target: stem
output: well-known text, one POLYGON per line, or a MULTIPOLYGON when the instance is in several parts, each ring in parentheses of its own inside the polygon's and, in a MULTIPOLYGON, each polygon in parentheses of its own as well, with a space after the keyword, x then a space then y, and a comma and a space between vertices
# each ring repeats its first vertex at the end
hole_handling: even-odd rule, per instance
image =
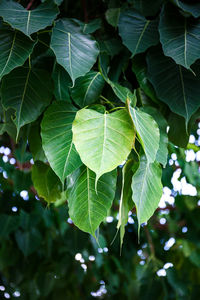
POLYGON ((29 10, 30 10, 30 9, 34 2, 34 0, 30 0, 30 1, 27 6, 26 9, 29 10))
POLYGON ((114 111, 118 109, 124 109, 124 107, 116 107, 112 108, 109 112, 110 112, 114 111))
POLYGON ((147 226, 144 226, 145 233, 148 241, 152 257, 155 258, 155 250, 152 238, 150 234, 149 230, 147 226))
POLYGON ((81 4, 83 9, 84 15, 84 22, 87 23, 88 23, 88 14, 87 9, 86 0, 81 0, 81 4))

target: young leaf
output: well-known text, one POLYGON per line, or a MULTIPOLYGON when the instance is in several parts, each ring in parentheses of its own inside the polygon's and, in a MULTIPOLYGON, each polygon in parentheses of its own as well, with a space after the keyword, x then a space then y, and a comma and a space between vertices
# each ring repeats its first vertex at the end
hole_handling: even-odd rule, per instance
POLYGON ((160 135, 158 125, 151 115, 150 115, 139 109, 132 108, 129 104, 129 111, 134 124, 141 144, 146 154, 148 162, 153 162, 155 161, 157 152, 159 148, 160 135))
POLYGON ((91 71, 84 76, 77 79, 74 87, 72 91, 71 95, 74 101, 78 106, 82 108, 97 101, 98 100, 104 85, 104 80, 100 73, 101 72, 97 72, 91 71))
POLYGON ((175 63, 172 59, 165 56, 162 53, 159 49, 151 49, 147 55, 147 59, 149 74, 149 78, 153 85, 156 91, 158 98, 169 106, 172 111, 179 115, 184 117, 187 125, 189 120, 192 115, 200 106, 199 98, 200 90, 200 79, 199 64, 194 64, 193 67, 196 76, 190 71, 175 63))
POLYGON ((72 123, 75 117, 77 110, 74 106, 63 101, 55 102, 47 109, 44 115, 41 125, 41 129, 42 143, 45 154, 52 168, 57 175, 60 179, 63 184, 65 179, 65 178, 77 168, 81 166, 81 162, 78 154, 72 142, 72 123))
POLYGON ((56 17, 59 12, 58 8, 52 1, 48 1, 40 5, 34 10, 29 10, 25 9, 22 5, 16 2, 9 0, 1 0, 0 5, 0 16, 2 16, 5 22, 8 22, 12 27, 21 31, 25 34, 29 36, 33 33, 48 26, 52 24, 53 21, 56 17))
POLYGON ((147 0, 149 1, 143 0, 134 0, 134 8, 139 11, 142 15, 147 16, 147 17, 156 15, 157 11, 158 12, 161 5, 164 0, 147 0))
POLYGON ((24 63, 27 59, 31 53, 35 44, 35 42, 31 41, 28 37, 24 36, 21 32, 14 30, 11 29, 5 26, 5 28, 1 29, 0 32, 0 38, 1 42, 0 47, 0 79, 5 75, 7 74, 15 68, 24 64, 24 63))
POLYGON ((131 119, 125 108, 110 114, 102 114, 96 111, 89 109, 83 109, 78 111, 72 126, 73 136, 73 141, 83 163, 89 168, 97 174, 96 181, 104 174, 113 170, 125 160, 130 152, 133 145, 134 134, 134 130, 131 119))
POLYGON ((3 78, 2 83, 2 103, 5 109, 12 108, 16 110, 16 117, 14 121, 16 125, 17 129, 17 136, 18 136, 20 128, 26 124, 35 121, 45 108, 50 102, 53 94, 51 78, 47 72, 42 70, 32 69, 21 67, 14 70, 8 75, 3 78))
POLYGON ((98 181, 97 187, 97 191, 95 191, 95 174, 84 165, 69 176, 68 181, 69 182, 68 197, 69 213, 70 217, 77 227, 84 231, 89 233, 94 236, 97 228, 107 215, 110 208, 111 208, 112 202, 114 198, 116 185, 116 170, 102 176, 101 180, 98 181))
POLYGON ((120 229, 120 241, 121 247, 122 247, 124 235, 125 233, 125 227, 128 221, 128 215, 129 211, 133 208, 132 194, 131 185, 133 173, 133 170, 132 170, 134 162, 131 158, 130 160, 128 160, 123 168, 122 173, 122 189, 120 203, 119 214, 119 218, 117 226, 117 229, 121 228, 120 229))
POLYGON ((145 156, 143 156, 140 161, 140 165, 136 172, 133 176, 132 181, 132 197, 133 201, 136 205, 138 224, 138 231, 141 224, 147 222, 150 217, 151 217, 158 206, 160 199, 162 195, 162 186, 161 182, 162 170, 160 166, 157 162, 152 163, 148 163, 148 162, 145 156))
POLYGON ((199 20, 183 17, 182 15, 178 14, 173 5, 165 5, 162 11, 159 25, 160 39, 163 49, 165 55, 171 57, 178 64, 183 66, 188 69, 190 69, 190 67, 200 56, 199 52, 200 50, 200 22, 199 20))
POLYGON ((49 203, 54 202, 60 198, 61 198, 62 185, 59 179, 56 175, 48 165, 42 162, 38 161, 36 161, 32 168, 32 180, 35 188, 39 196, 40 197, 45 198, 43 199, 49 203))
POLYGON ((119 27, 119 35, 121 36, 123 43, 131 52, 133 56, 138 53, 146 52, 144 51, 153 45, 157 45, 159 41, 158 26, 158 21, 154 20, 152 21, 148 20, 134 9, 130 9, 121 13, 120 15, 118 27, 119 27))
POLYGON ((56 56, 57 62, 64 67, 69 74, 72 80, 73 84, 76 78, 83 76, 90 70, 96 61, 99 52, 96 41, 92 39, 90 35, 86 35, 81 32, 81 28, 73 24, 72 21, 70 25, 70 20, 64 19, 58 21, 53 29, 51 41, 50 45, 56 56))

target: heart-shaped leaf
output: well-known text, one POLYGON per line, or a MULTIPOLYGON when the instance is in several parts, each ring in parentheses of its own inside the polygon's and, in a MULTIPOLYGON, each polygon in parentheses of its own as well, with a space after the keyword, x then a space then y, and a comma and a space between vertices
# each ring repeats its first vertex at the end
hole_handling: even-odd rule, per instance
POLYGON ((116 185, 116 170, 109 173, 103 175, 101 179, 98 182, 96 190, 95 189, 95 174, 85 166, 83 166, 68 177, 68 184, 69 182, 68 191, 68 196, 69 214, 73 222, 82 230, 89 233, 95 237, 95 231, 107 215, 110 208, 112 204, 114 198, 116 185))
POLYGON ((73 141, 83 163, 89 168, 97 174, 96 181, 104 174, 113 170, 125 160, 130 152, 133 145, 134 134, 134 130, 131 119, 126 109, 122 109, 113 113, 109 114, 106 113, 102 114, 96 111, 89 109, 83 109, 78 111, 72 126, 73 136, 73 141))

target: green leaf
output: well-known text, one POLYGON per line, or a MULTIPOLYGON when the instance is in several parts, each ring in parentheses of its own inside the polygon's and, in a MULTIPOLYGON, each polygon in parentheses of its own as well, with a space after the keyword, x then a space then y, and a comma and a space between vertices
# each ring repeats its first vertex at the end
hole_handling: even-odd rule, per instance
POLYGON ((121 247, 122 247, 124 235, 125 233, 125 227, 128 221, 128 215, 129 211, 133 208, 132 194, 131 185, 133 173, 132 167, 133 167, 134 162, 132 159, 128 160, 123 168, 122 173, 122 188, 120 202, 119 214, 119 218, 117 226, 117 229, 121 228, 120 229, 120 241, 121 247))
POLYGON ((184 118, 176 114, 171 112, 169 115, 168 119, 169 129, 168 135, 169 139, 173 144, 183 148, 187 147, 187 145, 189 141, 189 134, 188 134, 184 118))
POLYGON ((32 180, 35 188, 39 196, 40 197, 45 198, 43 199, 49 203, 54 202, 59 199, 61 198, 61 194, 62 186, 60 180, 48 165, 40 161, 36 161, 34 165, 32 167, 32 180))
POLYGON ((108 23, 114 27, 116 28, 118 24, 120 14, 121 10, 120 8, 109 8, 106 12, 105 16, 108 23))
POLYGON ((71 172, 72 172, 82 164, 80 160, 79 156, 72 142, 72 123, 75 117, 77 110, 74 106, 63 101, 58 102, 54 102, 47 110, 44 115, 41 125, 41 129, 42 143, 45 154, 52 168, 57 175, 60 179, 63 184, 65 179, 71 172))
POLYGON ((51 1, 47 1, 46 3, 39 5, 36 9, 32 10, 27 10, 20 4, 16 2, 9 0, 1 0, 0 5, 0 14, 3 18, 5 22, 8 22, 12 27, 21 31, 25 34, 29 36, 33 33, 39 30, 51 25, 53 21, 56 17, 59 11, 56 5, 51 1))
POLYGON ((107 215, 110 208, 111 208, 112 202, 114 198, 116 185, 116 170, 106 174, 104 174, 98 182, 97 186, 97 190, 95 192, 95 174, 85 166, 82 166, 80 169, 76 170, 73 174, 69 176, 68 180, 70 185, 68 192, 68 197, 69 213, 70 217, 76 226, 77 226, 82 230, 89 233, 94 236, 97 228, 107 215))
POLYGON ((148 52, 147 58, 149 74, 149 78, 153 85, 156 91, 158 98, 169 106, 172 111, 181 116, 185 118, 187 123, 192 115, 200 106, 199 98, 200 90, 200 83, 199 64, 193 65, 193 69, 196 75, 197 76, 193 75, 191 71, 187 70, 181 66, 176 64, 171 58, 166 57, 157 49, 153 49, 148 52))
POLYGON ((82 30, 84 34, 88 34, 92 33, 101 28, 102 23, 101 19, 97 18, 98 19, 95 19, 91 21, 88 23, 84 23, 79 21, 80 24, 82 28, 82 30))
POLYGON ((149 1, 143 0, 134 0, 134 8, 138 10, 141 14, 148 17, 148 16, 152 16, 156 15, 159 10, 161 5, 163 2, 163 0, 147 0, 149 1))
POLYGON ((33 123, 30 129, 29 136, 28 135, 28 140, 30 148, 30 151, 33 157, 34 161, 35 161, 39 160, 44 162, 47 161, 46 157, 44 153, 44 151, 42 147, 42 142, 40 134, 40 126, 39 122, 35 122, 37 123, 33 123))
POLYGON ((160 134, 159 148, 156 155, 156 161, 160 163, 165 167, 167 163, 168 155, 168 144, 167 127, 168 125, 165 119, 161 113, 159 111, 152 107, 149 106, 147 107, 142 108, 142 112, 143 111, 151 115, 154 119, 158 125, 160 134))
POLYGON ((69 88, 71 85, 71 80, 68 74, 65 69, 61 66, 55 63, 53 71, 52 76, 54 83, 54 93, 56 100, 63 100, 68 102, 71 103, 71 101, 69 93, 69 88))
POLYGON ((200 2, 199 4, 197 0, 197 2, 191 1, 184 2, 180 0, 173 0, 174 4, 178 6, 180 8, 185 12, 190 14, 196 18, 200 17, 200 2))
POLYGON ((132 61, 132 69, 136 76, 138 82, 140 86, 148 97, 155 102, 158 103, 158 100, 154 89, 151 83, 148 78, 148 74, 147 65, 145 59, 146 55, 145 54, 141 54, 135 56, 132 61))
POLYGON ((37 249, 38 249, 43 239, 40 233, 36 228, 33 228, 29 231, 24 232, 20 230, 19 230, 15 233, 15 237, 17 244, 19 248, 23 253, 25 257, 26 257, 32 253, 37 249))
POLYGON ((63 19, 58 21, 53 29, 51 41, 51 45, 50 45, 56 56, 57 62, 64 67, 69 74, 72 80, 73 84, 76 78, 83 76, 90 70, 96 61, 99 52, 96 41, 89 35, 86 35, 81 32, 81 28, 75 25, 67 19, 63 19))
POLYGON ((130 50, 134 57, 135 54, 144 52, 150 47, 159 43, 159 36, 157 26, 158 28, 158 21, 156 20, 151 21, 147 19, 136 11, 132 9, 130 9, 120 14, 119 25, 118 23, 119 30, 119 34, 121 37, 124 45, 130 50))
POLYGON ((96 173, 96 182, 105 173, 112 171, 126 159, 132 148, 134 136, 134 129, 129 115, 125 108, 110 114, 102 114, 96 111, 89 109, 83 109, 78 111, 72 126, 73 136, 73 141, 83 163, 89 168, 96 173))
POLYGON ((18 228, 19 224, 19 218, 18 216, 14 216, 5 214, 1 214, 0 217, 0 224, 1 228, 0 235, 1 238, 7 236, 18 228))
POLYGON ((200 56, 198 49, 200 49, 200 22, 199 20, 183 17, 182 15, 178 14, 173 5, 165 5, 162 11, 159 25, 160 39, 163 49, 165 55, 171 57, 178 64, 183 66, 188 69, 190 69, 190 67, 200 56))
POLYGON ((156 162, 152 163, 148 163, 148 162, 145 156, 143 156, 140 161, 140 165, 136 172, 133 176, 132 181, 132 197, 133 201, 136 205, 138 224, 138 230, 141 224, 147 222, 150 217, 151 217, 158 206, 160 199, 162 195, 162 186, 161 181, 162 171, 160 165, 156 162))
POLYGON ((116 96, 124 103, 128 100, 126 99, 132 100, 130 101, 135 101, 134 99, 135 97, 133 93, 131 93, 130 89, 119 84, 119 83, 111 81, 112 80, 107 79, 107 81, 111 87, 116 96))
POLYGON ((17 129, 17 136, 18 138, 20 128, 26 124, 35 121, 45 108, 50 102, 53 95, 51 78, 47 72, 42 70, 32 69, 21 67, 19 67, 3 78, 2 83, 2 103, 5 109, 11 108, 15 109, 16 113, 16 118, 14 119, 17 129))
POLYGON ((101 72, 97 72, 91 71, 90 72, 85 75, 86 76, 81 77, 76 80, 74 88, 72 90, 71 95, 74 101, 79 107, 83 107, 89 105, 98 101, 100 95, 104 85, 104 80, 100 73, 101 72))
POLYGON ((148 162, 153 162, 155 161, 157 152, 159 148, 160 135, 158 125, 151 115, 139 109, 132 108, 129 104, 129 111, 134 124, 137 132, 138 137, 143 148, 146 154, 148 162))
POLYGON ((1 42, 0 47, 0 79, 6 74, 7 74, 15 68, 24 64, 24 63, 27 59, 31 53, 35 44, 36 43, 30 40, 30 39, 18 31, 10 29, 5 27, 6 28, 1 29, 0 32, 0 38, 1 42))

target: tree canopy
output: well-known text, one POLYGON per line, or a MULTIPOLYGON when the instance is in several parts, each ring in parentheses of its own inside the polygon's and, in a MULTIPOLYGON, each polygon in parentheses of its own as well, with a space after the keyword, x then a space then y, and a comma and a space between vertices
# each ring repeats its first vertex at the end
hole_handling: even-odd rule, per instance
POLYGON ((58 0, 0 0, 0 166, 1 230, 0 267, 2 271, 2 293, 5 288, 12 294, 20 291, 23 299, 54 299, 79 298, 83 295, 101 297, 108 292, 108 297, 118 296, 133 299, 155 298, 160 299, 195 299, 199 292, 199 227, 198 223, 199 205, 199 166, 200 76, 200 44, 199 40, 200 16, 200 5, 197 1, 131 0, 84 0, 80 1, 58 0), (91 293, 100 284, 101 295, 91 293), (80 288, 69 290, 78 280, 80 288), (66 275, 73 270, 75 275, 66 280, 66 275), (107 254, 111 246, 113 257, 107 254), (119 232, 120 239, 113 238, 119 232), (125 258, 120 260, 119 251, 125 258), (92 283, 92 272, 96 275, 92 283), (117 268, 118 274, 111 273, 117 268), (113 282, 108 284, 109 276, 113 282))

